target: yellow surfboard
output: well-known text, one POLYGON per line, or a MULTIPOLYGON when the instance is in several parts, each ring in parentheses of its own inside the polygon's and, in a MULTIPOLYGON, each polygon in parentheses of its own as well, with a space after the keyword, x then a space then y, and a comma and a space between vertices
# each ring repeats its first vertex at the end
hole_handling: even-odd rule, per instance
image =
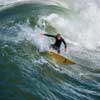
POLYGON ((75 64, 75 62, 71 60, 68 58, 67 58, 64 56, 53 51, 48 51, 48 54, 51 58, 53 60, 57 63, 60 64, 75 64))

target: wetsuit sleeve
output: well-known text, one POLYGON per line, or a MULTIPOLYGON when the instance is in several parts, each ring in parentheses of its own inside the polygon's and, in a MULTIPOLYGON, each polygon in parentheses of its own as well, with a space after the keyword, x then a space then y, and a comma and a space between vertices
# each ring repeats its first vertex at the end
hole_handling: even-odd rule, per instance
POLYGON ((45 34, 43 35, 50 37, 54 37, 55 38, 57 36, 45 34))
POLYGON ((64 42, 65 48, 67 48, 67 44, 63 38, 62 40, 63 44, 64 42))

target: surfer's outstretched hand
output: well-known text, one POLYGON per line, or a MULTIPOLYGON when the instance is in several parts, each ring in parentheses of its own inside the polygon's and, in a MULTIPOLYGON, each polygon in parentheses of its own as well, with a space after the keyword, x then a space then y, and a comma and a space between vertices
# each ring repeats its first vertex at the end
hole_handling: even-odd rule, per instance
POLYGON ((64 48, 65 53, 67 50, 67 48, 64 48))
POLYGON ((44 35, 45 34, 41 32, 40 35, 44 35))

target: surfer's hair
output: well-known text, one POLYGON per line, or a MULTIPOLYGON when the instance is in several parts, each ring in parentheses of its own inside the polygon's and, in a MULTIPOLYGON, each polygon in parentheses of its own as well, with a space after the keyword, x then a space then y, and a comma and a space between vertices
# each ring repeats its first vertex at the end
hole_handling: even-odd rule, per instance
POLYGON ((57 33, 56 37, 57 36, 58 37, 62 35, 58 33, 57 33))

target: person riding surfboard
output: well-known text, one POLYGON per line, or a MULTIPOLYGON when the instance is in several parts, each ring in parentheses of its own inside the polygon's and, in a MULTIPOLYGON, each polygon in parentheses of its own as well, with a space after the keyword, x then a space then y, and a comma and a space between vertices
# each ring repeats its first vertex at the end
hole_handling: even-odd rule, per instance
POLYGON ((50 49, 51 48, 55 50, 59 53, 60 53, 61 42, 62 43, 63 41, 64 47, 65 45, 64 51, 67 51, 67 44, 61 35, 61 34, 58 33, 57 35, 52 35, 41 33, 40 34, 42 35, 55 38, 55 43, 50 45, 50 49))

